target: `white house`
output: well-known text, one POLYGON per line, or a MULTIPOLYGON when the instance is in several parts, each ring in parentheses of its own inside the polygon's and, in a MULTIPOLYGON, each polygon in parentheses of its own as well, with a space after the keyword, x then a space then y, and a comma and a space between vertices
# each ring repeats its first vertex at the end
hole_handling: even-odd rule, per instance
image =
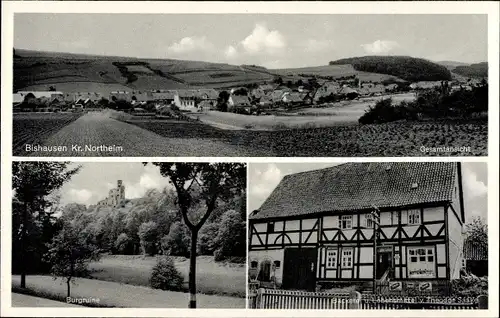
POLYGON ((458 277, 462 262, 462 226, 464 222, 464 211, 462 187, 462 176, 460 163, 445 162, 347 163, 328 168, 285 176, 276 188, 258 210, 249 216, 249 264, 261 282, 273 281, 284 289, 314 289, 317 284, 345 283, 350 284, 380 283, 390 281, 401 282, 401 288, 412 288, 419 286, 434 289, 458 277), (377 214, 380 218, 379 227, 375 223, 377 214))

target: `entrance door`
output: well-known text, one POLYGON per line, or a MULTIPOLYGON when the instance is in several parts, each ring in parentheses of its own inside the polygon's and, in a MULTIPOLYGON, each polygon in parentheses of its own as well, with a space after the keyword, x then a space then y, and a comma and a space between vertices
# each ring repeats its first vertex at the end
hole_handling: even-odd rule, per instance
POLYGON ((288 289, 296 289, 314 291, 316 286, 316 274, 317 252, 317 248, 286 248, 284 255, 283 280, 283 288, 288 289))
POLYGON ((377 254, 377 269, 376 278, 378 279, 382 278, 382 277, 386 271, 386 270, 392 266, 392 252, 387 250, 383 251, 379 250, 377 254))

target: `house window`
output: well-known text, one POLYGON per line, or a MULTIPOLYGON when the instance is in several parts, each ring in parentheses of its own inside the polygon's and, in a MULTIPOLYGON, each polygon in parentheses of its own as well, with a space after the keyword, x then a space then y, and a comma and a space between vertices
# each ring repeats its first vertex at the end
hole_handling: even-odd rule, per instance
POLYGON ((255 269, 256 268, 258 267, 258 262, 256 261, 252 261, 251 264, 251 268, 255 269))
POLYGON ((275 269, 276 269, 280 268, 281 264, 281 262, 276 260, 273 264, 275 269))
POLYGON ((353 249, 351 248, 344 248, 342 251, 342 268, 344 269, 348 268, 346 269, 352 268, 353 258, 353 249))
POLYGON ((343 215, 340 220, 340 226, 338 226, 342 229, 352 229, 352 215, 343 215))
POLYGON ((366 214, 364 215, 365 217, 365 222, 364 226, 367 228, 372 228, 374 227, 373 216, 372 214, 366 214))
POLYGON ((333 269, 337 267, 337 250, 335 249, 328 249, 327 252, 327 263, 326 265, 328 269, 333 269))
POLYGON ((269 222, 267 225, 267 232, 269 233, 273 233, 274 231, 274 222, 269 222))
POLYGON ((409 258, 408 269, 408 274, 409 278, 435 278, 435 262, 434 247, 408 247, 408 254, 409 258))
POLYGON ((422 212, 418 209, 414 209, 412 210, 408 210, 408 224, 414 224, 412 225, 420 224, 420 212, 422 212))

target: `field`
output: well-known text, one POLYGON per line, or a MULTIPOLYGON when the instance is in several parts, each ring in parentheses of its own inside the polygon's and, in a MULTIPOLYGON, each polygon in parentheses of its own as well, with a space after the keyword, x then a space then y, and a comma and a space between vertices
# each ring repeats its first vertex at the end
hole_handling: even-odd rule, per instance
POLYGON ((123 90, 174 89, 201 86, 209 88, 224 88, 256 83, 272 82, 279 75, 284 81, 301 79, 306 80, 312 76, 339 77, 357 75, 361 81, 381 81, 387 79, 400 80, 394 76, 356 71, 351 65, 327 65, 314 67, 283 69, 268 69, 261 67, 245 65, 240 66, 220 63, 166 59, 141 59, 135 58, 85 55, 51 52, 41 52, 22 50, 16 50, 16 58, 14 58, 14 90, 21 90, 48 89, 51 85, 66 92, 93 91, 105 94, 112 90, 123 90), (127 72, 134 75, 136 79, 130 82, 113 63, 119 62, 126 67, 127 72), (101 90, 98 85, 104 85, 101 90), (138 62, 142 64, 133 65, 138 62))
POLYGON ((90 91, 108 93, 113 90, 122 90, 173 89, 186 88, 190 86, 202 85, 206 87, 225 87, 264 82, 272 80, 273 76, 268 74, 246 69, 240 66, 218 63, 164 59, 143 59, 120 57, 81 55, 52 52, 41 52, 22 50, 16 50, 16 57, 14 61, 14 90, 29 90, 40 89, 47 90, 51 86, 55 86, 59 90, 67 92, 90 91), (127 72, 135 75, 137 79, 130 83, 113 62, 118 62, 126 66, 127 72), (113 85, 116 89, 99 89, 99 85, 107 86, 113 85), (134 65, 134 62, 141 62, 143 65, 134 65))
POLYGON ((227 129, 274 130, 288 128, 310 128, 329 127, 341 125, 357 124, 359 119, 365 112, 369 106, 373 106, 379 100, 385 98, 391 98, 396 105, 402 101, 409 101, 415 98, 414 94, 401 94, 389 96, 364 98, 357 100, 332 103, 327 107, 312 107, 302 108, 275 115, 258 116, 219 112, 215 111, 193 114, 192 117, 215 127, 227 129))
POLYGON ((39 144, 63 127, 74 121, 82 115, 81 113, 13 113, 13 154, 18 155, 23 152, 24 144, 39 144))
MULTIPOLYGON (((199 293, 245 297, 246 283, 246 274, 244 264, 224 264, 214 262, 212 257, 199 256, 197 259, 197 289, 199 293)), ((92 277, 99 280, 110 281, 114 282, 148 287, 151 270, 156 261, 155 257, 129 256, 120 255, 118 256, 106 256, 99 261, 91 264, 92 277)), ((189 259, 179 257, 175 259, 175 264, 179 271, 184 275, 185 281, 185 289, 187 292, 187 283, 189 268, 189 259)))
POLYGON ((219 140, 227 144, 242 147, 258 154, 252 156, 305 157, 391 156, 487 156, 487 144, 488 128, 486 119, 472 122, 442 121, 418 122, 396 122, 383 124, 363 125, 338 125, 330 127, 269 130, 265 131, 251 130, 222 129, 198 123, 165 125, 159 120, 143 120, 128 122, 168 138, 178 138, 184 136, 201 139, 212 140, 219 140), (463 146, 471 147, 469 152, 423 152, 421 147, 461 147, 463 146))
MULTIPOLYGON (((142 308, 188 308, 189 293, 166 291, 154 289, 141 286, 136 286, 92 279, 77 278, 71 288, 71 297, 75 298, 100 299, 97 304, 93 303, 92 305, 97 307, 142 308)), ((12 275, 12 291, 15 293, 21 293, 64 302, 66 294, 66 283, 61 279, 54 279, 50 276, 28 275, 26 281, 26 285, 27 289, 20 289, 20 276, 12 275)), ((245 308, 245 298, 211 295, 197 294, 197 301, 198 308, 245 308)))
POLYGON ((331 77, 335 78, 352 76, 355 75, 362 81, 371 81, 378 82, 389 79, 402 81, 402 80, 394 76, 389 75, 365 72, 361 72, 354 69, 352 65, 346 64, 348 65, 328 65, 313 67, 296 68, 284 69, 273 69, 268 71, 277 75, 291 77, 299 77, 301 78, 313 76, 327 77, 331 77))

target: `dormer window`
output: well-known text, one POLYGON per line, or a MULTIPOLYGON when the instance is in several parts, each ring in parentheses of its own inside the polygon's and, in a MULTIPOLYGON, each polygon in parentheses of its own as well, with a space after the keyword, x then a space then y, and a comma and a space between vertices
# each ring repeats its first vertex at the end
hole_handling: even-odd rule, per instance
POLYGON ((416 189, 418 187, 418 183, 414 182, 415 183, 412 183, 411 187, 412 189, 416 189))

